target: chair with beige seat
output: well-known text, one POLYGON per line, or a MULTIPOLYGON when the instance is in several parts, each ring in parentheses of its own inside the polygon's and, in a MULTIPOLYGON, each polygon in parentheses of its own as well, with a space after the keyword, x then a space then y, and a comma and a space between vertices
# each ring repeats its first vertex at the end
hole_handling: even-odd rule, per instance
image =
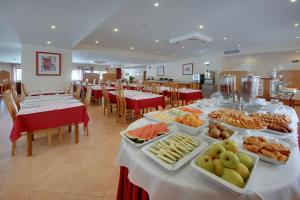
POLYGON ((76 91, 75 98, 79 100, 80 100, 81 96, 82 86, 79 84, 77 84, 76 87, 76 91))
MULTIPOLYGON (((3 97, 4 97, 4 101, 11 117, 12 121, 14 122, 16 118, 17 112, 14 101, 12 97, 11 91, 10 90, 6 90, 8 91, 5 91, 3 97)), ((15 153, 16 146, 16 142, 13 142, 12 145, 12 155, 16 154, 15 153)), ((51 143, 51 139, 49 142, 49 138, 51 138, 51 134, 49 129, 47 130, 48 138, 48 145, 50 141, 50 145, 51 143)), ((27 140, 32 138, 27 137, 27 140)), ((34 134, 36 133, 38 132, 34 132, 34 134)))
POLYGON ((112 113, 114 106, 116 109, 116 104, 110 102, 110 100, 106 86, 106 85, 104 82, 102 85, 101 83, 101 87, 103 98, 104 98, 103 107, 104 116, 105 116, 107 111, 108 115, 109 117, 112 113))
POLYGON ((14 86, 11 86, 11 90, 12 96, 13 98, 18 111, 20 110, 21 106, 20 100, 17 94, 17 92, 14 86))
POLYGON ((180 100, 178 88, 178 86, 179 88, 178 83, 171 83, 170 86, 170 103, 172 107, 179 107, 180 105, 180 100))
POLYGON ((127 109, 126 99, 125 99, 123 87, 119 85, 116 86, 116 90, 117 108, 117 122, 123 122, 125 125, 127 117, 132 117, 132 111, 129 109, 127 109))
POLYGON ((26 96, 25 97, 29 95, 26 88, 24 83, 22 83, 21 86, 21 91, 22 95, 26 96))

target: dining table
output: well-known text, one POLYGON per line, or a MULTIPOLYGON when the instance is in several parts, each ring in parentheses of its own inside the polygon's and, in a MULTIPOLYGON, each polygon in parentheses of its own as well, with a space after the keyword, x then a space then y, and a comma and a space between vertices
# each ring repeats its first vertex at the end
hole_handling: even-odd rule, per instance
MULTIPOLYGON (((94 96, 95 100, 99 100, 101 99, 103 95, 102 93, 102 89, 100 85, 94 85, 96 86, 92 86, 92 96, 94 96)), ((106 86, 106 90, 109 91, 113 91, 116 89, 113 87, 106 86)))
MULTIPOLYGON (((165 109, 165 100, 163 95, 160 95, 146 92, 131 90, 124 90, 124 95, 126 102, 127 109, 128 108, 134 110, 134 112, 136 116, 140 115, 141 111, 142 110, 148 108, 157 108, 160 106, 165 109)), ((110 101, 113 103, 117 102, 116 96, 116 92, 114 91, 109 91, 108 93, 110 101)))
POLYGON ((37 90, 29 91, 28 96, 32 96, 47 95, 62 94, 66 93, 65 92, 65 90, 57 89, 46 90, 42 89, 44 90, 37 90))
MULTIPOLYGON (((232 138, 242 149, 242 143, 243 137, 250 135, 262 135, 277 141, 283 141, 288 144, 291 152, 288 162, 284 165, 278 165, 261 160, 258 161, 253 179, 250 183, 248 188, 245 192, 240 194, 230 190, 217 183, 213 182, 194 169, 189 162, 173 172, 162 167, 159 163, 155 162, 142 151, 140 146, 136 146, 124 138, 125 136, 121 133, 121 142, 116 160, 116 164, 120 167, 120 172, 117 199, 130 200, 128 199, 141 200, 163 200, 167 199, 178 200, 205 200, 210 199, 219 200, 228 199, 233 200, 237 199, 242 200, 258 200, 262 199, 267 200, 293 200, 300 199, 300 170, 299 166, 300 160, 300 153, 297 138, 297 128, 299 120, 294 109, 288 106, 283 105, 278 109, 274 110, 275 113, 284 114, 288 115, 291 120, 290 128, 294 131, 285 138, 259 130, 241 131, 232 138)), ((218 109, 222 106, 214 103, 213 99, 203 99, 187 106, 200 109, 203 111, 201 119, 208 120, 208 113, 218 109)), ((141 127, 154 122, 152 120, 144 117, 130 124, 127 129, 121 132, 123 132, 141 127)), ((173 133, 181 132, 178 128, 176 124, 169 124, 168 128, 173 133)), ((204 141, 203 131, 194 137, 200 140, 204 141)), ((212 141, 206 141, 209 145, 212 141)))
POLYGON ((85 129, 88 125, 89 118, 86 107, 83 103, 78 100, 73 98, 73 96, 66 94, 56 94, 54 95, 49 95, 29 96, 24 99, 14 121, 10 136, 11 142, 15 142, 21 137, 22 133, 26 133, 27 137, 27 155, 30 156, 32 155, 32 136, 35 131, 45 130, 75 124, 75 143, 79 143, 79 124, 83 122, 85 129))
MULTIPOLYGON (((179 88, 178 91, 179 95, 179 99, 182 101, 182 105, 188 104, 189 102, 201 99, 203 98, 202 90, 198 90, 189 88, 179 88)), ((171 93, 170 91, 170 87, 161 86, 160 89, 161 92, 164 96, 169 97, 170 97, 171 93)))

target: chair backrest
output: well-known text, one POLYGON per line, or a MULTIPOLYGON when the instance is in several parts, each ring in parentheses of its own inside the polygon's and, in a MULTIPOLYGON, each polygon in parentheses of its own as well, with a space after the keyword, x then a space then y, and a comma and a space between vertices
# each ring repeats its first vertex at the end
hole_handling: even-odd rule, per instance
POLYGON ((199 90, 199 84, 197 83, 191 83, 190 86, 191 89, 199 90))
POLYGON ((17 110, 19 111, 21 107, 20 102, 20 100, 17 94, 16 90, 14 86, 11 86, 11 90, 12 96, 14 100, 16 107, 17 105, 17 110))
POLYGON ((28 93, 24 83, 22 83, 21 86, 21 90, 23 94, 25 97, 28 96, 28 93))
POLYGON ((110 101, 106 86, 106 83, 102 83, 101 86, 102 96, 103 94, 104 100, 104 106, 110 106, 110 101))
POLYGON ((122 87, 121 86, 117 86, 116 88, 116 92, 117 106, 117 112, 120 113, 125 113, 126 111, 126 100, 124 95, 124 91, 122 87))
POLYGON ((86 89, 85 97, 84 99, 84 103, 87 107, 88 105, 89 107, 91 100, 92 89, 91 86, 87 86, 86 89))
POLYGON ((179 100, 178 84, 179 83, 171 83, 170 86, 170 99, 171 103, 173 103, 179 100))
POLYGON ((82 86, 78 84, 76 86, 76 92, 75 97, 76 99, 80 99, 81 92, 82 86))
POLYGON ((152 93, 157 94, 161 93, 160 92, 160 85, 156 83, 153 83, 151 88, 153 89, 151 89, 152 93))
POLYGON ((66 94, 71 94, 71 93, 73 86, 72 81, 69 85, 68 89, 66 90, 66 94))
POLYGON ((10 90, 6 90, 4 93, 4 95, 3 95, 5 103, 12 119, 14 121, 16 117, 17 111, 14 104, 13 100, 11 96, 11 92, 10 90))

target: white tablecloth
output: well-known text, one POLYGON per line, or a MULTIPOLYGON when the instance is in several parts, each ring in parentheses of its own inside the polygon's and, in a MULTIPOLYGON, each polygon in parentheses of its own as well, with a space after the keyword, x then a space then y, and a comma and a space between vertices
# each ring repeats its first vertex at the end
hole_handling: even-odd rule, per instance
MULTIPOLYGON (((136 100, 150 99, 155 98, 162 97, 162 95, 155 94, 151 93, 144 92, 132 90, 124 90, 124 94, 125 98, 136 100)), ((114 91, 110 91, 108 92, 115 95, 117 93, 114 91)))
MULTIPOLYGON (((292 149, 292 153, 288 162, 285 166, 274 165, 260 160, 257 167, 256 173, 247 193, 242 195, 236 194, 210 182, 191 168, 188 164, 174 172, 167 171, 149 158, 138 148, 135 147, 123 139, 120 145, 120 149, 117 158, 117 165, 127 167, 129 170, 128 178, 133 183, 147 191, 151 200, 166 200, 170 199, 175 200, 206 200, 211 199, 215 200, 222 199, 255 199, 278 200, 292 200, 300 199, 300 155, 297 140, 297 126, 298 118, 293 108, 285 107, 281 109, 281 113, 288 113, 292 120, 292 125, 294 132, 288 141, 292 149)), ((133 128, 146 123, 147 119, 143 118, 131 124, 129 128, 133 128)), ((169 129, 176 131, 177 127, 173 124, 169 129)), ((215 107, 205 111, 206 115, 211 110, 218 109, 215 107)))

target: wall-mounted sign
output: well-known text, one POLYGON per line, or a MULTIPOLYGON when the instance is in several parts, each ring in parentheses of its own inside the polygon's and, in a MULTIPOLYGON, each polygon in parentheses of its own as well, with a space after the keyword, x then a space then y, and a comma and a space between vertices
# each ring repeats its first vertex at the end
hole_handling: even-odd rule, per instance
POLYGON ((36 52, 36 75, 47 76, 60 76, 61 74, 61 54, 59 53, 40 52, 36 52))
POLYGON ((157 69, 157 76, 164 76, 164 66, 158 66, 157 69))
POLYGON ((186 63, 188 64, 183 64, 183 75, 193 75, 193 63, 186 63))

